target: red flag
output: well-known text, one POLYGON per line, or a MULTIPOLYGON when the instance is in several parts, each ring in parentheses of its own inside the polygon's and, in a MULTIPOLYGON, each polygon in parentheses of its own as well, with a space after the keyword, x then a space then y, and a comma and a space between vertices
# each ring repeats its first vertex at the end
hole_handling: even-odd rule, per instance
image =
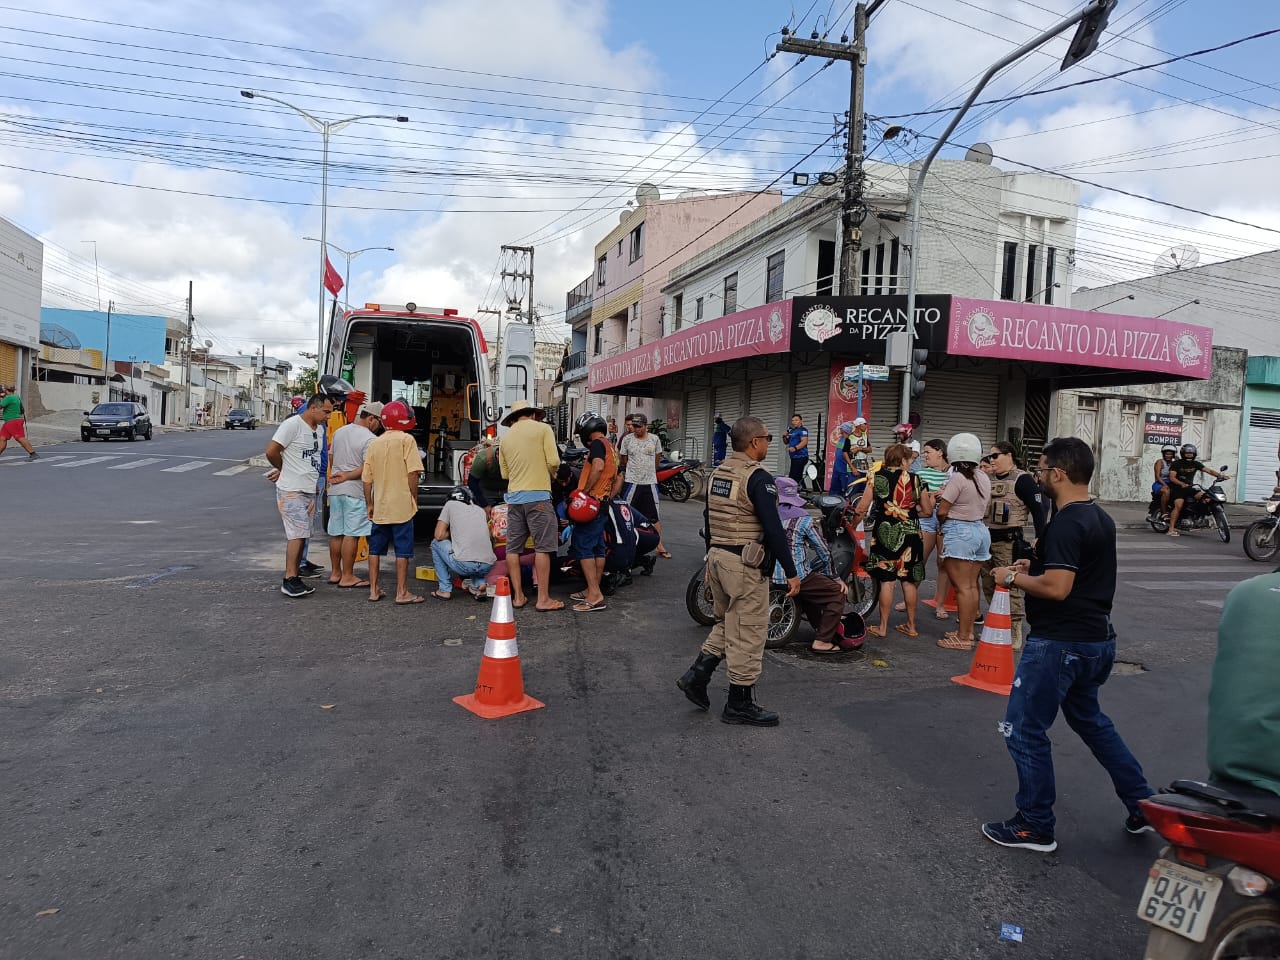
POLYGON ((326 256, 324 280, 324 285, 332 294, 336 298, 344 285, 342 278, 326 256))

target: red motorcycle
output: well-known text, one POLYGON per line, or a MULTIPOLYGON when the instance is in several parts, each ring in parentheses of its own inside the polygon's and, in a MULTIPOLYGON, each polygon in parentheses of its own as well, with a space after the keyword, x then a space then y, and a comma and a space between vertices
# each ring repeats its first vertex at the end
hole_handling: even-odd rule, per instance
POLYGON ((702 461, 690 458, 677 461, 664 461, 659 465, 656 476, 660 493, 665 495, 674 502, 686 502, 692 494, 693 486, 686 473, 701 466, 702 461))
POLYGON ((1150 868, 1137 915, 1151 926, 1144 960, 1237 960, 1280 957, 1280 796, 1238 783, 1205 783, 1178 779, 1165 791, 1139 803, 1148 822, 1169 844, 1150 868))

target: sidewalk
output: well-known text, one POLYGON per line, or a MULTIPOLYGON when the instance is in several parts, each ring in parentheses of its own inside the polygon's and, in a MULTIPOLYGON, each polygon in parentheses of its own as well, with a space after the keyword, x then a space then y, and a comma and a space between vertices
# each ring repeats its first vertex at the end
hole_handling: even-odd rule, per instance
MULTIPOLYGON (((80 437, 80 424, 84 418, 80 411, 59 411, 39 418, 27 419, 25 426, 28 439, 33 447, 40 447, 78 441, 80 437)), ((222 428, 214 425, 188 427, 171 424, 153 427, 157 436, 167 433, 209 431, 222 428)))

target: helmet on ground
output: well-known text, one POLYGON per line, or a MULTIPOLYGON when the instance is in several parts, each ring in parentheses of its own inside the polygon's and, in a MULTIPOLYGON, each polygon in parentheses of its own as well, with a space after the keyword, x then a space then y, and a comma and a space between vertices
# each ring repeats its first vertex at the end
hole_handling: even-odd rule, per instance
POLYGON ((866 627, 864 618, 855 611, 848 611, 841 620, 841 625, 844 638, 850 641, 857 641, 864 640, 866 635, 866 627))
POLYGON ((469 505, 473 504, 473 498, 470 490, 463 486, 455 486, 450 492, 448 496, 449 500, 469 505))
POLYGON ((961 463, 971 463, 976 464, 983 458, 982 445, 978 437, 971 433, 961 433, 953 436, 947 443, 948 458, 952 464, 961 463))
POLYGON ((384 405, 381 417, 385 429, 407 431, 412 430, 416 425, 416 419, 410 408, 403 401, 397 400, 384 405))
POLYGON ((301 396, 295 396, 291 399, 290 404, 291 408, 296 412, 302 409, 306 402, 305 398, 301 396))
POLYGON ((1196 459, 1198 455, 1198 449, 1195 444, 1187 443, 1180 448, 1180 456, 1184 459, 1196 459))
POLYGON ((322 395, 339 400, 343 400, 355 390, 352 385, 339 377, 332 375, 322 375, 318 381, 317 392, 322 395))
POLYGON ((585 445, 592 433, 607 433, 607 426, 604 420, 596 413, 588 410, 576 419, 574 427, 575 433, 585 445))
POLYGON ((581 490, 575 490, 570 495, 567 502, 566 512, 569 519, 576 523, 585 523, 593 521, 599 516, 601 509, 600 501, 581 490))
POLYGON ((914 426, 909 423, 900 423, 894 427, 893 431, 895 435, 901 434, 909 438, 914 433, 914 426))

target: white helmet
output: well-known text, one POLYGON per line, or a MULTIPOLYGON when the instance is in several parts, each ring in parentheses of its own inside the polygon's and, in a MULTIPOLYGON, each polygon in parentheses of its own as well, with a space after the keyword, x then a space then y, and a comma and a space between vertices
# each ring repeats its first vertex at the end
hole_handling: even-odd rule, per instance
POLYGON ((982 445, 978 437, 971 433, 961 433, 953 436, 947 444, 948 459, 952 464, 961 463, 977 463, 983 458, 982 445))

